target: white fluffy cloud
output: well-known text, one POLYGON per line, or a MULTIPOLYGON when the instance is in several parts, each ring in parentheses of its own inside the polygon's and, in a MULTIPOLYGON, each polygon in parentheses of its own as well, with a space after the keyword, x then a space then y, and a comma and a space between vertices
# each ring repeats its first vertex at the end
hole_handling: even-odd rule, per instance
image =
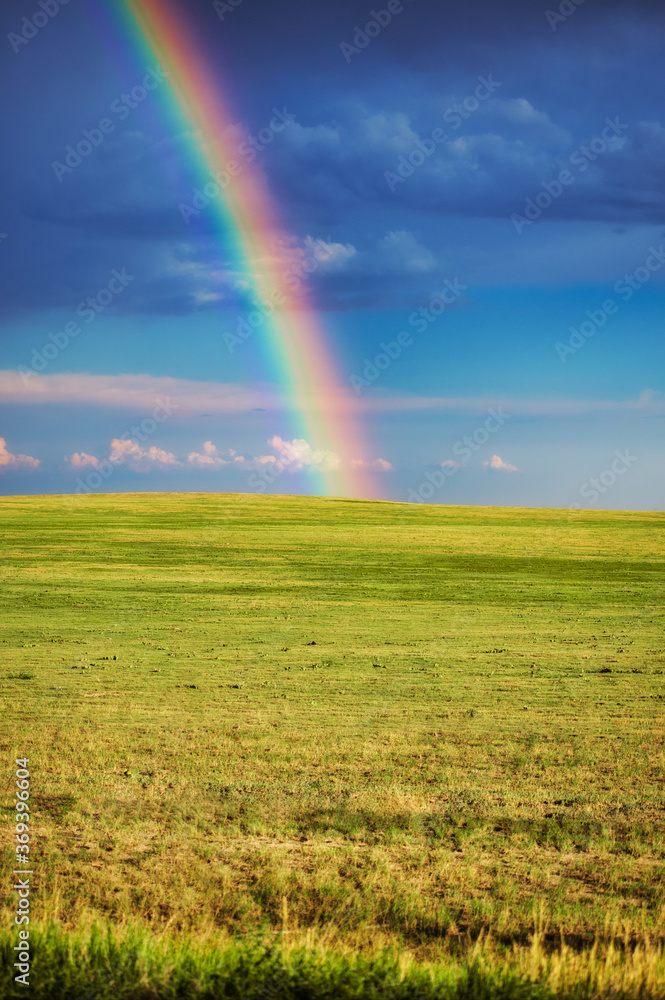
POLYGON ((109 461, 114 464, 125 464, 134 471, 145 472, 155 468, 164 468, 177 466, 181 464, 172 453, 167 452, 155 446, 146 449, 136 442, 129 440, 113 439, 111 443, 111 452, 109 456, 109 461))
POLYGON ((75 453, 64 460, 74 468, 82 468, 90 466, 95 467, 99 464, 99 460, 95 457, 84 452, 79 453, 75 453))
POLYGON ((515 472, 519 471, 517 467, 503 460, 496 454, 492 456, 490 460, 482 463, 486 467, 495 470, 506 472, 515 472))
MULTIPOLYGON (((191 452, 187 457, 187 461, 190 466, 197 468, 217 468, 229 464, 230 459, 223 458, 214 444, 210 441, 206 441, 203 446, 203 453, 191 452)), ((232 455, 235 453, 231 452, 228 454, 232 455)))
POLYGON ((298 253, 307 264, 310 271, 317 270, 323 275, 338 274, 386 276, 409 274, 426 274, 435 270, 439 264, 433 254, 415 238, 411 232, 404 230, 396 230, 389 232, 366 250, 359 250, 351 244, 334 243, 309 236, 305 238, 303 247, 298 253))
MULTIPOLYGON (((274 436, 267 441, 275 453, 275 471, 281 471, 296 472, 306 468, 310 468, 319 471, 331 471, 341 468, 340 457, 332 452, 324 450, 314 450, 308 442, 303 439, 295 439, 287 441, 278 436, 274 436)), ((259 460, 271 459, 271 456, 262 456, 259 460)))
MULTIPOLYGON (((249 458, 238 454, 233 448, 221 452, 211 440, 204 442, 201 452, 192 450, 182 462, 173 454, 155 446, 147 448, 132 440, 112 439, 108 459, 101 460, 84 452, 75 453, 65 459, 66 463, 71 469, 78 470, 88 467, 98 469, 108 464, 126 466, 134 471, 142 472, 173 467, 215 470, 230 466, 249 471, 270 467, 274 473, 288 472, 292 473, 309 470, 322 472, 340 470, 344 463, 334 452, 323 449, 315 449, 304 439, 285 440, 276 435, 267 440, 273 452, 249 458)), ((352 469, 361 467, 377 471, 388 471, 393 468, 385 459, 378 458, 372 461, 354 460, 348 464, 352 469)))
POLYGON ((73 469, 78 470, 88 467, 96 469, 110 465, 124 465, 136 472, 148 472, 154 469, 160 469, 176 467, 182 465, 173 454, 155 446, 147 448, 131 440, 116 439, 111 440, 109 454, 107 459, 100 460, 95 457, 84 452, 76 453, 65 457, 66 464, 73 469))
POLYGON ((232 449, 222 452, 209 440, 204 443, 202 452, 191 452, 187 458, 188 466, 201 469, 216 469, 229 465, 235 465, 246 470, 257 469, 270 465, 275 472, 297 472, 307 468, 319 471, 326 471, 340 468, 340 460, 333 452, 321 450, 314 450, 308 442, 303 439, 285 440, 278 436, 274 436, 267 441, 273 450, 273 454, 265 454, 250 458, 239 455, 232 449))
POLYGON ((0 471, 22 468, 37 468, 40 464, 40 460, 24 454, 15 455, 8 451, 6 445, 6 440, 0 436, 0 471))

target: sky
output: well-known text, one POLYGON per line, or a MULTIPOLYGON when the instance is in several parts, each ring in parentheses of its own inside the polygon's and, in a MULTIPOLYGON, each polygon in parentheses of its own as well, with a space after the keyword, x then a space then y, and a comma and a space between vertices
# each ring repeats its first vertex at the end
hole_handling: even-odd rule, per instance
POLYGON ((203 67, 230 111, 229 142, 265 183, 284 231, 290 259, 323 326, 348 411, 364 437, 332 456, 298 433, 286 382, 270 360, 264 325, 249 326, 247 280, 234 259, 234 233, 220 231, 216 199, 201 192, 212 179, 191 152, 204 138, 170 112, 166 69, 132 46, 117 0, 6 0, 0 12, 0 76, 3 98, 0 229, 0 490, 3 495, 184 491, 317 494, 325 462, 365 471, 365 496, 414 503, 652 510, 663 509, 665 214, 665 9, 660 2, 469 0, 465 4, 417 0, 314 4, 309 0, 172 0, 189 25, 203 67))

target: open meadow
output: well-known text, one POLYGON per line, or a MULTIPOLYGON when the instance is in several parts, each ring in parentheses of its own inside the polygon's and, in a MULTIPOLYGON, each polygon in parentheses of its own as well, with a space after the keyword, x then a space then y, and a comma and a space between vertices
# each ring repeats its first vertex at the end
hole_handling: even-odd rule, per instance
MULTIPOLYGON (((472 960, 488 974, 531 977, 544 989, 582 995, 661 996, 665 979, 664 755, 665 745, 664 514, 655 513, 433 506, 315 498, 198 494, 2 497, 4 614, 1 641, 4 885, 13 877, 14 759, 29 757, 33 831, 30 855, 36 878, 31 926, 45 935, 35 946, 33 997, 292 996, 432 996, 423 985, 400 994, 400 974, 461 969, 472 960), (269 941, 276 934, 283 977, 305 950, 325 965, 394 950, 401 957, 374 994, 340 986, 214 992, 206 977, 231 940, 269 941), (84 948, 92 926, 111 928, 143 986, 122 985, 119 968, 103 971, 114 950, 98 941, 77 958, 67 951, 69 936, 84 948), (172 992, 178 951, 190 955, 182 993, 172 992)), ((7 895, 3 915, 4 997, 10 990, 15 899, 7 895)))

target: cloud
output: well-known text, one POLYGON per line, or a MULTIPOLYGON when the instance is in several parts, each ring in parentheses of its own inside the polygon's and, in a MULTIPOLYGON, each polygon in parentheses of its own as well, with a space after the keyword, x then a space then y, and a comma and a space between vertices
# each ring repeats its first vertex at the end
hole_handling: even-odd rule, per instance
MULTIPOLYGON (((86 374, 34 375, 26 381, 14 370, 0 370, 0 391, 5 403, 38 405, 75 404, 92 408, 113 408, 148 414, 156 408, 163 422, 169 410, 178 417, 205 414, 211 415, 248 413, 253 410, 283 412, 293 409, 293 401, 272 387, 253 387, 235 383, 225 383, 129 374, 99 376, 86 374)), ((665 415, 665 396, 647 388, 634 400, 511 397, 432 397, 367 391, 363 396, 356 395, 350 387, 342 389, 334 396, 321 394, 311 401, 311 412, 337 414, 341 405, 351 415, 428 410, 437 410, 464 413, 484 413, 491 407, 503 407, 511 415, 550 418, 569 416, 636 412, 652 416, 665 415)))
POLYGON ((430 116, 421 114, 417 123, 405 112, 377 111, 352 102, 335 110, 339 120, 325 125, 303 126, 296 123, 286 135, 276 165, 282 183, 293 197, 339 208, 373 202, 395 205, 396 200, 416 206, 444 206, 460 215, 506 214, 518 192, 547 176, 569 135, 524 98, 489 101, 474 118, 465 123, 464 135, 447 125, 444 113, 457 98, 440 99, 441 108, 430 116), (393 172, 438 128, 446 133, 446 141, 439 141, 427 159, 415 168, 403 167, 411 173, 390 189, 385 172, 393 172))
MULTIPOLYGON (((221 456, 216 447, 211 441, 206 441, 203 446, 203 453, 192 452, 187 457, 187 461, 190 466, 197 468, 206 468, 210 469, 217 468, 230 464, 230 458, 226 459, 221 456)), ((236 454, 231 450, 228 454, 232 457, 236 454)))
POLYGON ((287 249, 278 262, 285 284, 290 285, 295 278, 298 286, 307 284, 312 290, 313 297, 320 307, 348 310, 354 308, 394 308, 419 302, 426 296, 431 297, 431 288, 435 273, 442 271, 441 261, 408 229, 386 231, 383 236, 369 241, 362 247, 307 235, 301 243, 287 249))
POLYGON ((248 308, 247 298, 237 284, 237 275, 227 259, 238 256, 230 253, 220 262, 217 214, 214 205, 187 227, 178 209, 179 203, 192 202, 193 186, 187 151, 193 137, 184 133, 157 141, 135 130, 108 136, 101 148, 77 175, 60 183, 50 171, 25 178, 21 210, 26 231, 16 245, 20 252, 2 264, 11 274, 2 303, 2 310, 58 306, 75 312, 77 305, 105 285, 111 268, 124 267, 137 278, 109 307, 106 313, 187 315, 221 307, 236 309, 248 308), (41 234, 38 256, 48 254, 49 269, 37 286, 26 278, 26 259, 36 231, 41 234), (74 269, 59 251, 63 235, 78 263, 74 269))
POLYGON ((524 97, 503 99, 495 97, 487 105, 486 111, 490 117, 513 126, 514 134, 521 137, 539 141, 541 145, 551 147, 555 152, 564 150, 573 143, 573 138, 568 129, 563 128, 552 121, 550 115, 534 107, 532 103, 524 97))
POLYGON ((273 436, 267 441, 277 455, 260 457, 259 462, 275 457, 275 471, 281 471, 296 472, 308 468, 318 471, 332 471, 341 468, 341 459, 331 451, 323 450, 314 450, 308 442, 302 439, 285 440, 278 436, 273 436))
POLYGON ((83 452, 80 453, 75 453, 69 457, 65 457, 65 461, 73 468, 79 469, 89 466, 96 466, 100 463, 96 457, 83 452))
POLYGON ((190 187, 184 155, 189 136, 181 134, 176 138, 156 141, 139 130, 123 130, 105 139, 102 154, 93 160, 94 168, 78 171, 75 184, 62 183, 49 171, 47 183, 35 188, 30 207, 30 215, 57 224, 75 227, 86 233, 117 238, 162 239, 183 234, 183 219, 173 208, 179 190, 184 195, 190 187))
POLYGON ((495 470, 506 472, 515 472, 519 471, 517 467, 502 460, 499 456, 495 454, 491 458, 490 460, 482 463, 485 467, 495 470))
POLYGON ((315 239, 309 235, 305 237, 303 248, 300 255, 303 259, 314 258, 318 263, 323 273, 344 270, 346 266, 358 253, 357 249, 351 244, 342 244, 319 238, 315 239))
POLYGON ((148 472, 155 468, 160 469, 177 466, 181 464, 172 453, 163 450, 154 446, 146 449, 134 441, 118 439, 112 439, 109 460, 112 464, 126 464, 130 469, 140 472, 148 472))
POLYGON ((378 458, 370 462, 367 462, 361 459, 355 459, 350 462, 352 468, 363 468, 378 471, 392 471, 393 467, 391 463, 381 458, 378 458))
POLYGON ((40 460, 24 454, 15 455, 8 451, 6 445, 6 440, 0 436, 0 471, 11 470, 22 468, 37 468, 40 464, 40 460))
POLYGON ((317 204, 320 218, 329 217, 330 211, 359 210, 369 205, 396 206, 403 216, 405 207, 464 217, 507 218, 543 189, 540 184, 554 180, 564 167, 571 169, 576 182, 549 206, 547 217, 586 220, 661 222, 665 216, 662 183, 665 166, 665 128, 660 121, 626 120, 627 132, 606 142, 604 154, 591 157, 580 167, 579 149, 601 135, 606 125, 607 111, 577 121, 575 135, 566 125, 575 119, 566 107, 559 109, 560 122, 518 92, 518 96, 495 95, 464 121, 459 132, 445 115, 465 94, 431 96, 411 114, 373 108, 350 102, 336 108, 337 120, 312 126, 292 125, 274 162, 280 185, 292 200, 317 204), (423 140, 434 148, 424 159, 421 150, 423 140), (433 142, 431 135, 437 129, 447 137, 433 142), (418 158, 415 166, 408 161, 415 150, 418 158))
MULTIPOLYGON (((35 375, 26 381, 14 370, 0 370, 0 393, 5 403, 41 405, 56 404, 77 404, 93 408, 113 408, 148 414, 157 409, 162 421, 168 417, 247 413, 254 410, 285 412, 293 409, 292 399, 271 387, 253 387, 235 383, 225 383, 129 374, 99 376, 84 374, 54 375, 35 375)), ((321 394, 311 401, 311 412, 337 414, 341 405, 349 415, 435 410, 465 413, 484 413, 491 407, 503 407, 511 415, 550 418, 569 416, 636 412, 652 416, 665 415, 665 396, 647 388, 634 400, 510 397, 432 397, 367 391, 363 396, 357 396, 349 386, 332 395, 321 394)))
POLYGON ((374 254, 368 254, 368 260, 371 267, 381 274, 389 274, 400 275, 406 272, 418 274, 434 271, 437 267, 437 260, 430 251, 419 243, 412 233, 404 230, 390 232, 380 241, 374 254))
MULTIPOLYGON (((188 463, 191 467, 212 469, 230 465, 234 465, 245 470, 258 470, 270 466, 272 473, 293 473, 309 470, 323 472, 341 470, 345 464, 341 458, 333 452, 325 449, 315 449, 304 439, 286 440, 276 435, 267 440, 273 452, 248 458, 237 454, 232 448, 223 453, 210 441, 205 442, 202 453, 193 452, 188 455, 188 463)), ((355 458, 348 463, 348 468, 378 471, 392 471, 393 465, 381 457, 370 461, 355 458)))
POLYGON ((634 413, 652 416, 665 416, 665 395, 649 390, 643 390, 636 399, 619 400, 605 399, 534 398, 524 397, 433 397, 400 395, 395 393, 372 396, 371 391, 365 396, 357 397, 357 411, 369 413, 385 413, 416 412, 422 410, 437 410, 458 413, 480 414, 493 407, 514 416, 558 419, 564 417, 593 416, 611 413, 624 414, 634 413))
MULTIPOLYGON (((606 155, 552 206, 550 217, 664 219, 658 95, 653 85, 662 46, 663 5, 650 0, 609 0, 584 7, 554 33, 547 25, 545 6, 522 0, 503 5, 484 0, 464 5, 412 5, 348 69, 334 41, 352 40, 358 4, 343 0, 310 17, 304 0, 295 0, 292 32, 274 45, 280 6, 257 0, 261 13, 254 26, 236 24, 234 30, 258 55, 265 72, 252 75, 250 65, 237 67, 253 94, 250 132, 265 124, 272 100, 269 83, 290 72, 299 95, 298 112, 308 124, 293 123, 261 151, 252 168, 265 171, 298 238, 333 229, 337 246, 359 245, 373 229, 380 234, 390 225, 420 233, 423 207, 441 219, 439 240, 443 246, 458 216, 505 218, 558 173, 559 163, 577 143, 589 141, 606 116, 620 109, 635 126, 625 149, 606 155), (391 195, 382 176, 444 122, 444 111, 474 91, 477 75, 495 70, 502 81, 498 96, 485 102, 411 178, 391 195), (621 81, 621 86, 599 86, 597 81, 621 81), (306 87, 315 72, 317 88, 306 87), (352 97, 364 93, 364 105, 352 97)), ((4 297, 10 307, 60 306, 71 309, 103 285, 110 268, 125 264, 138 279, 117 302, 118 311, 180 314, 215 308, 233 301, 233 286, 214 278, 215 262, 232 256, 231 245, 219 246, 217 201, 186 226, 177 207, 210 178, 192 173, 189 152, 194 137, 185 130, 155 129, 152 99, 96 149, 74 176, 57 181, 47 163, 64 155, 65 142, 76 144, 82 124, 91 125, 89 101, 97 94, 100 115, 113 94, 103 73, 88 92, 72 96, 67 114, 46 100, 32 108, 35 123, 43 111, 44 125, 23 131, 24 155, 3 167, 3 188, 17 191, 11 206, 13 255, 2 262, 8 276, 4 297), (179 271, 175 263, 189 240, 210 270, 179 271)), ((31 121, 32 91, 19 88, 17 122, 31 121)), ((224 138, 232 152, 244 129, 224 138)), ((67 44, 81 47, 81 34, 75 29, 67 44)))
MULTIPOLYGON (((296 308, 307 308, 307 295, 299 296, 292 293, 310 288, 321 306, 321 296, 347 308, 346 296, 360 287, 373 302, 380 291, 394 289, 396 279, 424 279, 440 268, 439 260, 410 230, 398 229, 367 242, 363 247, 308 234, 302 240, 289 235, 264 250, 256 262, 259 267, 269 268, 275 273, 289 302, 296 308)), ((161 250, 162 276, 159 283, 141 282, 146 304, 157 296, 171 294, 176 287, 183 302, 180 312, 193 312, 200 309, 220 307, 240 314, 255 309, 254 281, 248 273, 220 267, 216 249, 204 241, 192 241, 171 251, 161 250)), ((143 304, 137 302, 137 290, 131 308, 143 312, 143 304)), ((176 311, 173 302, 168 310, 176 311)))
POLYGON ((155 446, 144 448, 135 441, 115 438, 111 441, 108 458, 101 460, 84 452, 76 453, 65 457, 65 463, 69 468, 77 471, 89 467, 100 470, 105 469, 118 465, 124 465, 134 471, 144 473, 157 469, 179 467, 181 464, 173 454, 155 446))
POLYGON ((170 411, 181 413, 243 413, 259 407, 270 408, 276 404, 278 398, 268 390, 248 389, 239 384, 198 381, 140 374, 96 375, 85 374, 22 375, 14 370, 0 371, 0 392, 6 403, 21 404, 79 404, 149 413, 158 407, 162 421, 170 411))
POLYGON ((228 465, 245 470, 255 470, 271 466, 272 470, 277 473, 286 472, 292 473, 310 469, 314 471, 327 471, 339 469, 341 465, 341 459, 331 451, 323 450, 316 450, 304 439, 285 440, 276 435, 267 440, 273 452, 249 458, 239 455, 233 448, 222 452, 210 441, 206 441, 201 452, 190 452, 187 457, 187 463, 190 468, 215 470, 228 465))
POLYGON ((343 273, 363 275, 394 276, 410 273, 418 274, 431 272, 437 268, 437 260, 429 250, 420 243, 411 232, 405 230, 389 231, 372 248, 361 251, 351 244, 328 243, 323 240, 306 236, 304 243, 304 255, 315 258, 319 262, 322 275, 343 273))
MULTIPOLYGON (((259 470, 269 467, 274 474, 314 471, 323 472, 340 470, 347 464, 348 468, 385 472, 393 469, 391 463, 381 457, 373 460, 354 459, 346 463, 332 451, 324 449, 315 449, 304 439, 287 440, 275 435, 268 440, 272 452, 249 457, 241 456, 232 448, 221 450, 211 441, 205 441, 200 452, 194 450, 188 454, 185 462, 179 462, 169 453, 159 452, 162 465, 180 465, 187 468, 213 471, 228 467, 238 468, 244 471, 259 470)), ((157 449, 151 449, 149 454, 132 442, 121 442, 113 441, 114 445, 123 444, 122 454, 136 460, 157 462, 157 449)), ((118 448, 110 455, 110 461, 117 461, 120 452, 118 448)), ((148 471, 143 467, 138 471, 148 471)))

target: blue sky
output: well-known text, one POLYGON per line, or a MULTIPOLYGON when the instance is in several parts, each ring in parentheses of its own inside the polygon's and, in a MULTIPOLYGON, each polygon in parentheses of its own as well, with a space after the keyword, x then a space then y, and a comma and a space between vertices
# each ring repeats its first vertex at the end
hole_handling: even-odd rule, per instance
MULTIPOLYGON (((189 12, 206 66, 222 71, 238 134, 268 136, 257 155, 298 258, 313 263, 308 286, 325 322, 350 402, 367 426, 376 495, 401 501, 558 507, 662 509, 665 348, 662 327, 665 268, 665 125, 662 106, 665 17, 661 3, 600 1, 443 4, 428 0, 383 3, 241 0, 234 5, 180 0, 174 5, 189 12), (270 134, 276 109, 289 124, 270 134)), ((293 445, 288 400, 268 367, 262 330, 238 345, 228 339, 248 311, 242 289, 229 280, 212 210, 185 219, 181 208, 205 180, 192 166, 190 137, 165 114, 159 66, 140 63, 105 5, 7 0, 0 15, 4 120, 0 230, 1 320, 0 489, 4 494, 143 491, 312 492, 319 460, 306 443, 293 445), (96 140, 80 163, 67 155, 86 135, 96 140), (140 102, 122 97, 146 83, 140 102), (269 482, 258 474, 268 466, 280 473, 269 482)))

